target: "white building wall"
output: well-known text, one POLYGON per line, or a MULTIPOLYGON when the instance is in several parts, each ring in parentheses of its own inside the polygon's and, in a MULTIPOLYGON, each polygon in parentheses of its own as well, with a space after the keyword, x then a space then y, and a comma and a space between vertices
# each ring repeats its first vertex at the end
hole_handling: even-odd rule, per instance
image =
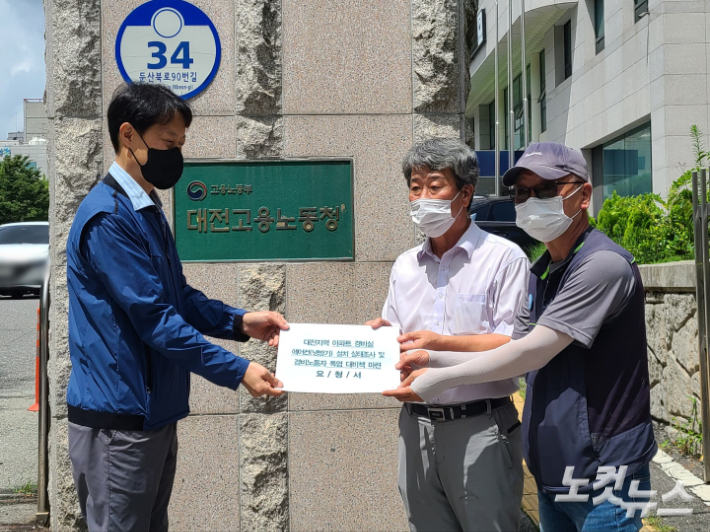
POLYGON ((21 144, 17 141, 0 141, 0 159, 7 154, 7 150, 9 150, 9 156, 23 155, 29 157, 29 161, 36 163, 37 168, 42 174, 46 176, 48 172, 47 155, 47 144, 30 145, 26 144, 21 144))
MULTIPOLYGON (((710 69, 710 36, 705 35, 710 26, 710 2, 689 0, 649 0, 650 14, 639 21, 635 21, 633 0, 605 0, 605 49, 596 55, 593 19, 593 0, 581 0, 570 10, 570 2, 536 0, 526 2, 526 35, 535 34, 535 20, 543 19, 539 12, 559 6, 559 17, 550 24, 541 42, 528 44, 528 63, 538 60, 534 49, 544 46, 546 61, 547 133, 540 132, 536 87, 539 88, 538 68, 532 67, 532 140, 561 142, 584 151, 589 160, 591 149, 646 122, 651 121, 653 185, 654 192, 665 195, 671 183, 686 169, 695 165, 688 133, 691 125, 697 124, 707 136, 710 131, 709 81, 710 69), (562 25, 568 20, 572 20, 573 72, 571 77, 559 83, 562 51, 562 25)), ((490 61, 494 40, 494 0, 482 0, 479 7, 490 13, 485 54, 482 50, 471 64, 473 92, 482 86, 475 73, 486 61, 490 61)), ((507 85, 506 63, 507 1, 500 4, 499 28, 502 74, 500 78, 501 89, 507 85)), ((519 27, 519 2, 513 0, 514 8, 513 46, 514 60, 520 46, 519 27)), ((514 71, 520 72, 519 57, 514 71)))
POLYGON ((47 114, 45 108, 44 101, 40 99, 24 99, 24 122, 25 142, 29 142, 34 138, 40 138, 47 139, 47 135, 49 124, 47 114))

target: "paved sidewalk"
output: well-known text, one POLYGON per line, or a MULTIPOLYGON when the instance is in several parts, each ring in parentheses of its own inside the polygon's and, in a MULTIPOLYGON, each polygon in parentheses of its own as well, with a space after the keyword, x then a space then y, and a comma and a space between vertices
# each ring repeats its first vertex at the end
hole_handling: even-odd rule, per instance
POLYGON ((20 300, 0 299, 0 384, 0 493, 12 492, 28 483, 37 484, 38 423, 38 413, 27 410, 35 401, 35 368, 38 300, 27 298, 20 300))
MULTIPOLYGON (((524 474, 525 474, 522 504, 524 512, 528 515, 535 525, 539 528, 539 517, 537 493, 537 486, 534 478, 528 469, 526 464, 523 461, 524 474)), ((524 404, 524 400, 520 393, 513 394, 513 399, 520 418, 522 421, 522 416, 524 404)))
POLYGON ((38 530, 35 519, 37 508, 37 501, 35 497, 24 498, 13 498, 9 499, 4 497, 0 499, 0 532, 23 532, 33 530, 38 530))
POLYGON ((667 454, 660 449, 651 464, 651 477, 652 489, 659 491, 655 500, 659 503, 659 508, 693 509, 693 513, 689 516, 662 517, 662 524, 675 528, 680 532, 707 532, 710 528, 710 487, 667 454), (684 501, 677 499, 664 504, 661 500, 661 496, 671 491, 675 486, 678 480, 683 481, 686 492, 694 497, 691 501, 684 501))

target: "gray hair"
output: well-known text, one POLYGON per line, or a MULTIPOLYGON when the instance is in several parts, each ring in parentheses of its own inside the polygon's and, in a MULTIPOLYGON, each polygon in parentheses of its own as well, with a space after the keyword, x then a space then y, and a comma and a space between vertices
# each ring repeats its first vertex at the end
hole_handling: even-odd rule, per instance
POLYGON ((421 168, 425 168, 436 171, 450 168, 454 175, 458 190, 469 184, 476 186, 479 175, 479 168, 475 152, 468 146, 458 139, 446 138, 431 138, 415 144, 405 155, 402 165, 403 173, 409 187, 411 180, 412 171, 421 168))

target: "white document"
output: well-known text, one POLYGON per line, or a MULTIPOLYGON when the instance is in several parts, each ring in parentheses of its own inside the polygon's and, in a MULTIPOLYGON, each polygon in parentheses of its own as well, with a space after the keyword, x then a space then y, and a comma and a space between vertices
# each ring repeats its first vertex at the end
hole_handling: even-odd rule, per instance
POLYGON ((280 333, 276 372, 276 377, 283 382, 285 391, 313 393, 377 393, 399 387, 401 374, 394 367, 399 360, 398 330, 392 327, 382 327, 376 330, 364 325, 335 325, 290 323, 290 329, 280 333))

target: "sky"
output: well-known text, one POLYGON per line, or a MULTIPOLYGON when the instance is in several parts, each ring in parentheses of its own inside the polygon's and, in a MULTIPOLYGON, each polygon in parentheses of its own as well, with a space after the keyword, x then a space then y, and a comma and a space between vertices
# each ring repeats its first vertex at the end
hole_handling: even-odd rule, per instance
POLYGON ((45 84, 44 39, 44 14, 42 0, 0 0, 0 140, 6 140, 10 131, 23 130, 23 98, 43 98, 45 84))

